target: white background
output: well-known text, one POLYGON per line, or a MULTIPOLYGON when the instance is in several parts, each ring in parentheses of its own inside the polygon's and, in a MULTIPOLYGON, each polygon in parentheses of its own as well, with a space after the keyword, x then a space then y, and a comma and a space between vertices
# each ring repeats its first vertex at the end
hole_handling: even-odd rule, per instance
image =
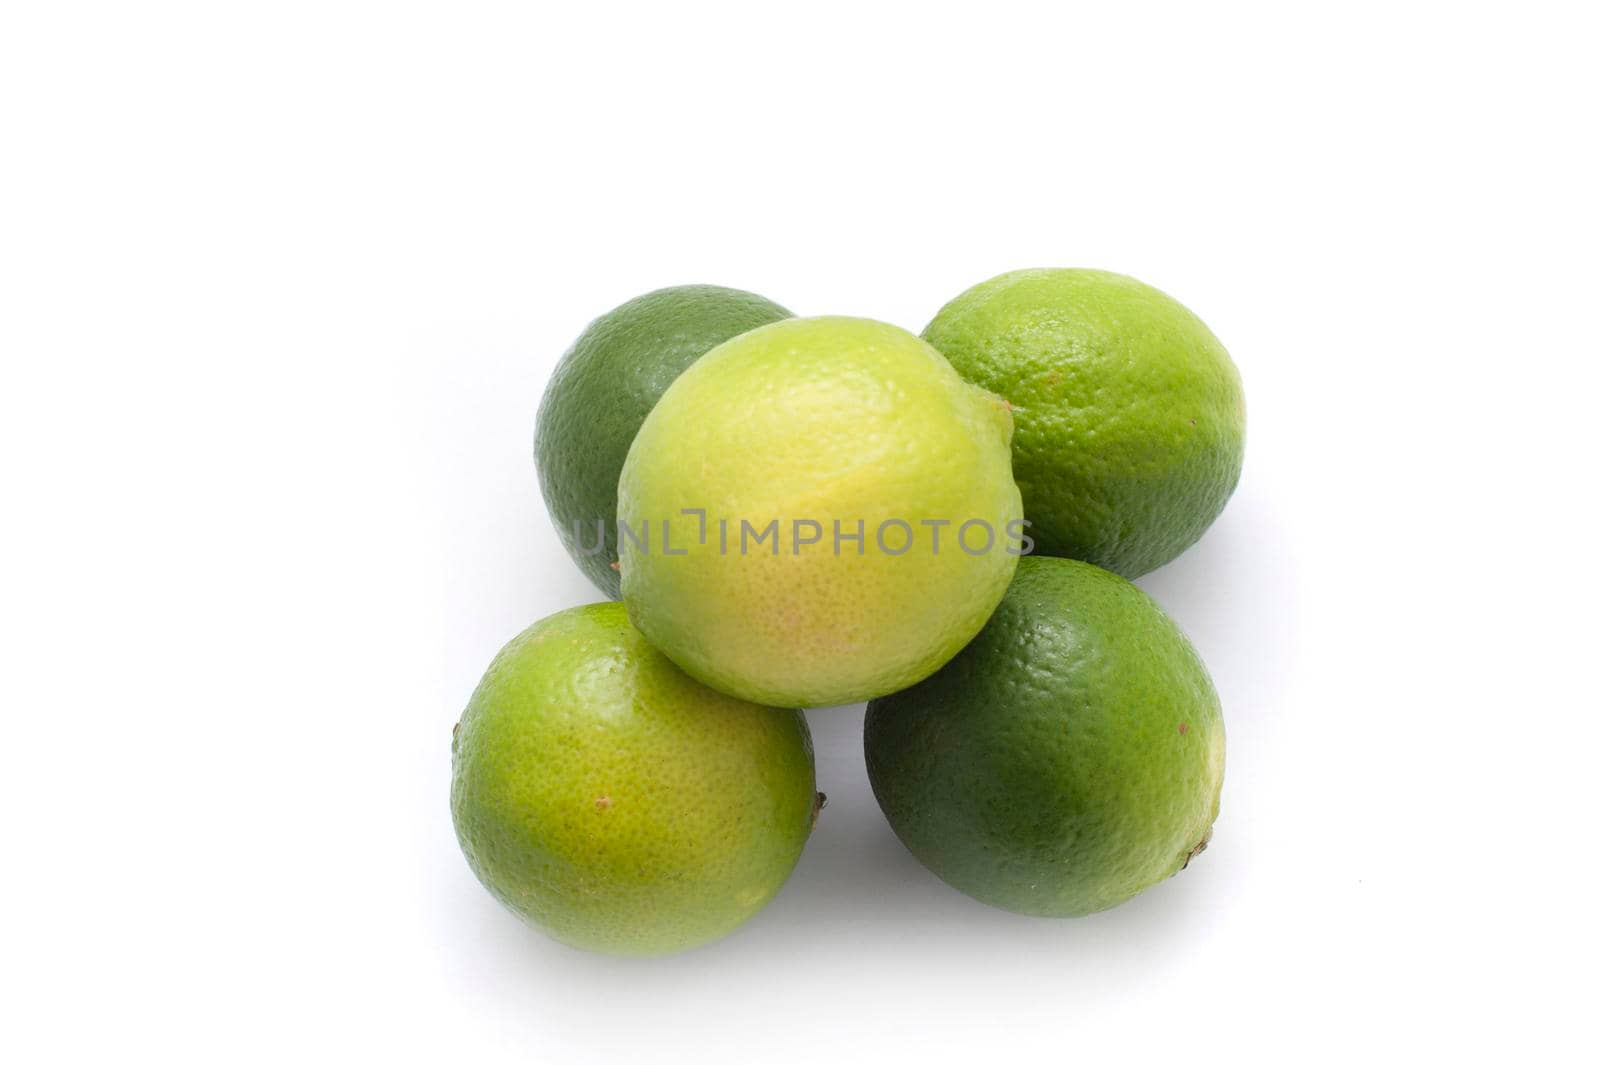
POLYGON ((1439 1056, 1474 1051, 1550 1060, 1594 1055, 1595 811, 1597 141, 1595 32, 1582 5, 882 5, 804 4, 8 3, 0 17, 0 462, 4 462, 0 933, 4 1056, 15 1061, 152 1051, 169 1060, 922 1061, 1439 1056), (955 292, 1002 270, 1039 264, 1110 267, 1163 287, 1206 318, 1241 366, 1251 410, 1246 473, 1230 508, 1196 549, 1143 582, 1193 635, 1224 698, 1231 750, 1214 846, 1183 875, 1104 916, 1051 923, 984 909, 928 876, 894 841, 864 784, 858 707, 811 713, 828 808, 791 882, 735 937, 687 956, 642 962, 583 955, 546 940, 498 909, 459 857, 447 813, 449 731, 499 645, 536 618, 597 596, 561 551, 536 491, 532 418, 550 366, 591 317, 644 290, 689 281, 748 287, 803 313, 860 313, 917 330, 955 292))

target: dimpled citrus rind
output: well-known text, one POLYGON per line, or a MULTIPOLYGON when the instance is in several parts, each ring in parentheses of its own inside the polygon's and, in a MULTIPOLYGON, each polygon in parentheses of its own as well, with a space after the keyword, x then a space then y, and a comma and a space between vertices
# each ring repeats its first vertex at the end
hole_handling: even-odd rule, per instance
POLYGON ((800 713, 746 703, 707 689, 678 670, 632 629, 621 604, 608 603, 565 610, 530 627, 499 653, 472 697, 453 738, 452 808, 457 834, 472 870, 496 898, 526 921, 575 948, 644 956, 684 950, 723 937, 759 911, 781 888, 797 861, 813 821, 815 783, 810 735, 800 713))
POLYGON ((1003 594, 1020 552, 1021 500, 1010 474, 1010 416, 1003 400, 963 382, 939 353, 905 330, 861 318, 790 319, 750 331, 705 355, 670 387, 642 426, 626 461, 619 491, 619 516, 630 529, 648 528, 655 539, 642 548, 625 538, 621 558, 623 596, 635 625, 685 671, 719 690, 771 705, 818 707, 852 702, 905 687, 937 669, 977 633, 1003 594), (742 540, 745 525, 758 534, 777 521, 778 543, 742 540), (821 542, 795 546, 795 532, 821 532, 821 542), (663 520, 671 522, 670 554, 660 535, 663 520), (835 537, 860 532, 861 542, 835 537), (965 525, 966 548, 956 542, 965 525))
POLYGON ((1004 274, 969 289, 942 308, 922 334, 965 378, 1010 400, 1015 421, 1014 468, 1038 553, 1084 559, 1132 579, 1174 559, 1200 538, 1224 508, 1241 475, 1246 410, 1240 376, 1226 350, 1200 319, 1167 295, 1130 277, 1096 270, 1034 269, 1004 274))
POLYGON ((1224 765, 1224 730, 1217 696, 1200 658, 1178 628, 1149 597, 1120 576, 1066 558, 1025 557, 1007 596, 978 638, 942 670, 919 685, 869 704, 865 727, 866 760, 873 791, 895 833, 921 862, 951 886, 985 903, 1023 914, 1074 917, 1116 906, 1181 869, 1206 842, 1218 812, 1224 765))
POLYGON ((690 285, 659 289, 631 300, 594 320, 557 364, 547 385, 537 418, 535 453, 542 493, 564 547, 586 575, 610 598, 618 598, 616 510, 617 483, 626 453, 642 421, 668 386, 691 363, 717 344, 752 328, 791 316, 789 310, 746 291, 707 285, 690 285))

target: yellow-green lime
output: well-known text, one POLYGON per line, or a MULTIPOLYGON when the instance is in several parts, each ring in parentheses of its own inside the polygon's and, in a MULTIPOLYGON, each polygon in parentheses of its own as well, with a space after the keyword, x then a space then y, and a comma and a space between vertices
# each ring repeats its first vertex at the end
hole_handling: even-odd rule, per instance
POLYGON ((795 865, 812 825, 817 800, 810 735, 800 713, 751 704, 710 690, 685 675, 633 630, 620 603, 607 603, 566 610, 534 624, 505 647, 490 666, 457 726, 453 744, 452 810, 459 841, 475 874, 498 900, 529 923, 574 947, 622 954, 660 954, 686 949, 724 936, 755 914, 777 893, 795 865))
POLYGON ((920 685, 869 704, 864 745, 872 788, 894 831, 919 860, 948 884, 986 903, 1025 914, 1074 917, 1115 906, 1178 871, 1208 842, 1217 811, 1224 767, 1224 730, 1217 696, 1201 659, 1178 628, 1148 596, 1124 579, 1087 563, 1050 557, 1025 557, 1004 600, 980 635, 946 667, 920 685))
POLYGON ((965 291, 940 310, 923 334, 967 379, 1011 400, 1015 420, 1014 469, 1038 552, 1086 560, 1132 578, 1161 566, 1191 546, 1220 514, 1240 477, 1245 435, 1245 405, 1239 374, 1223 346, 1201 320, 1174 299, 1132 278, 1102 271, 1077 269, 1033 269, 1004 274, 965 291))
POLYGON ((1004 401, 964 382, 936 350, 904 330, 864 318, 824 317, 778 321, 725 342, 697 361, 667 389, 638 432, 624 466, 619 491, 623 598, 636 626, 683 669, 708 685, 752 701, 792 707, 844 704, 904 688, 935 671, 975 635, 1001 598, 1023 547, 1021 502, 1010 472, 1011 417, 1004 401))

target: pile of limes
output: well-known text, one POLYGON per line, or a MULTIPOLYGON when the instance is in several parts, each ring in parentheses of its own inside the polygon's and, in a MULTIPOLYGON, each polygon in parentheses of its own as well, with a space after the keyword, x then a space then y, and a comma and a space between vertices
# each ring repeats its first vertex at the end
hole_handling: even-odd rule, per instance
POLYGON ((568 553, 613 601, 570 609, 533 624, 496 656, 455 730, 452 811, 471 868, 506 907, 568 944, 619 953, 668 953, 733 931, 775 896, 797 862, 822 804, 803 709, 869 700, 864 742, 871 785, 896 835, 937 876, 976 899, 1023 913, 1068 917, 1113 907, 1180 869, 1209 842, 1223 776, 1224 736, 1217 696, 1196 651, 1156 603, 1128 581, 1182 554, 1219 515, 1240 477, 1244 430, 1243 388, 1227 352, 1200 320, 1165 294, 1125 276, 1093 270, 1045 269, 1006 273, 956 296, 918 337, 877 320, 797 317, 755 294, 705 285, 660 289, 596 318, 558 364, 539 410, 535 449, 544 496, 568 553))

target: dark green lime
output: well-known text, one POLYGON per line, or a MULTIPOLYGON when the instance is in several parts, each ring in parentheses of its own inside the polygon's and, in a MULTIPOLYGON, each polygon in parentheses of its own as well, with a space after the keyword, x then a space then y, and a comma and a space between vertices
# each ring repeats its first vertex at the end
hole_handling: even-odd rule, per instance
POLYGON ((616 523, 618 480, 627 452, 643 420, 669 385, 693 362, 718 344, 759 326, 792 316, 791 311, 750 292, 708 285, 692 285, 661 289, 636 298, 594 320, 561 359, 548 383, 538 414, 535 451, 542 493, 565 548, 592 581, 614 600, 620 596, 616 523))
POLYGON ((1224 764, 1224 734, 1218 699, 1203 664, 1183 634, 1152 599, 1120 576, 1085 563, 1050 557, 1024 557, 1002 603, 977 638, 937 674, 908 690, 870 702, 864 727, 867 764, 874 793, 896 834, 921 862, 949 884, 981 901, 1023 914, 1080 916, 1119 904, 1181 869, 1207 843, 1217 811, 1224 764))

